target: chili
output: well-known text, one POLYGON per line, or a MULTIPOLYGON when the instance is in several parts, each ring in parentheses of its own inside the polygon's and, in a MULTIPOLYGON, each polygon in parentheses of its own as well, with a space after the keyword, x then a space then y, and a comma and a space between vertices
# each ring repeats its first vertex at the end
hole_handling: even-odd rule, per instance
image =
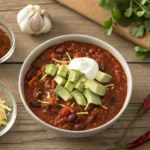
POLYGON ((11 46, 11 43, 9 38, 5 33, 4 31, 0 29, 0 58, 2 58, 9 50, 11 46))
POLYGON ((144 101, 138 112, 136 116, 130 123, 123 134, 118 143, 120 143, 123 139, 127 133, 129 128, 130 128, 133 123, 141 116, 147 112, 150 108, 150 93, 148 96, 144 101))
POLYGON ((123 68, 116 58, 110 53, 106 50, 102 48, 92 44, 82 42, 72 41, 67 41, 62 43, 50 46, 49 48, 44 51, 32 62, 30 67, 25 76, 24 89, 25 98, 29 107, 33 112, 37 116, 44 121, 49 124, 56 127, 68 130, 88 130, 102 125, 114 118, 118 114, 122 107, 126 98, 127 90, 127 77, 123 68), (61 61, 68 62, 68 58, 67 53, 73 59, 77 57, 88 57, 93 59, 97 62, 99 66, 99 70, 105 70, 104 72, 111 75, 114 78, 108 84, 114 84, 114 88, 109 88, 109 91, 107 91, 105 96, 101 98, 103 105, 107 107, 107 110, 97 105, 90 104, 86 111, 89 113, 87 114, 78 114, 78 112, 85 112, 84 107, 77 104, 74 99, 68 100, 70 101, 65 101, 58 96, 54 91, 57 85, 54 79, 54 77, 49 75, 45 76, 45 69, 48 64, 54 64, 58 66, 63 63, 61 63, 54 61, 56 59, 61 61), (47 102, 39 104, 39 100, 42 102, 47 102), (50 104, 45 104, 48 102, 50 104))
POLYGON ((146 142, 150 141, 150 131, 149 131, 142 136, 133 142, 126 145, 120 146, 115 147, 117 148, 106 149, 108 150, 112 150, 125 149, 133 149, 140 146, 146 142))

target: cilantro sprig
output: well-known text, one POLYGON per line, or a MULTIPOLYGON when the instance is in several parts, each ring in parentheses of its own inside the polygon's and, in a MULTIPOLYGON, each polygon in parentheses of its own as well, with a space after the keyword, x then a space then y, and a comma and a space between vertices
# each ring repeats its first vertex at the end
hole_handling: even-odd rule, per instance
MULTIPOLYGON (((111 35, 113 28, 115 24, 119 24, 124 27, 126 27, 130 25, 131 23, 133 24, 129 31, 130 35, 136 38, 140 38, 144 36, 147 32, 149 35, 149 37, 150 37, 150 0, 99 0, 99 6, 103 8, 105 10, 109 12, 110 12, 111 16, 109 20, 104 21, 103 26, 105 31, 104 31, 106 35, 111 35)), ((148 46, 149 48, 145 48, 138 46, 134 47, 136 56, 139 59, 145 59, 150 58, 150 38, 148 39, 148 46)))

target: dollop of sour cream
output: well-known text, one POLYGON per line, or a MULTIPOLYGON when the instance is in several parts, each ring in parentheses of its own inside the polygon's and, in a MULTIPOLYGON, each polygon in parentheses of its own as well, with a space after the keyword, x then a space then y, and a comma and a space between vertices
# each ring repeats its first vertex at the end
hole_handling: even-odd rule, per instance
POLYGON ((84 57, 80 58, 75 58, 70 62, 68 68, 69 66, 69 69, 79 70, 81 72, 85 74, 85 76, 89 79, 93 79, 91 80, 95 79, 96 76, 99 70, 99 67, 97 62, 93 59, 87 57, 84 57))

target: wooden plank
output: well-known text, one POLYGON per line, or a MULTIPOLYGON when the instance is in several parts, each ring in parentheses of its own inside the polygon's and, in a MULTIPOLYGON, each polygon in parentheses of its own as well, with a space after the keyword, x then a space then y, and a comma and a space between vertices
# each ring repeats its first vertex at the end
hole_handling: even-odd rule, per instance
MULTIPOLYGON (((73 0, 55 0, 70 8, 78 12, 96 22, 102 25, 104 21, 109 19, 110 18, 110 14, 106 11, 104 11, 100 6, 99 8, 98 1, 96 0, 88 0, 90 1, 84 0, 77 1, 73 0)), ((118 34, 135 43, 143 47, 147 48, 149 47, 148 42, 148 34, 147 34, 141 38, 136 38, 130 35, 129 32, 130 27, 123 27, 118 24, 114 26, 114 31, 118 34)))
POLYGON ((45 41, 54 37, 55 37, 66 34, 83 34, 93 36, 103 40, 107 42, 116 48, 125 58, 128 62, 141 62, 138 60, 136 60, 133 48, 134 48, 135 45, 129 41, 119 36, 114 33, 109 37, 105 36, 103 32, 103 28, 98 24, 94 22, 93 22, 81 15, 76 13, 73 11, 57 3, 55 4, 40 5, 44 8, 49 11, 52 17, 52 22, 53 26, 51 32, 48 33, 44 35, 39 36, 35 36, 27 35, 21 32, 18 25, 17 26, 16 18, 18 11, 7 11, 7 16, 5 12, 0 12, 0 20, 3 22, 7 23, 8 26, 14 31, 16 38, 16 44, 17 44, 15 52, 12 57, 7 61, 9 62, 23 62, 24 60, 31 51, 37 46, 45 41))
POLYGON ((33 0, 24 1, 16 0, 0 0, 0 11, 4 11, 17 10, 22 8, 27 5, 32 4, 39 5, 44 4, 48 5, 47 4, 57 3, 55 1, 51 0, 35 0, 37 1, 33 0))
MULTIPOLYGON (((47 132, 32 119, 25 109, 20 99, 18 91, 18 75, 22 64, 2 64, 0 67, 0 82, 6 85, 10 88, 14 95, 17 101, 18 107, 18 115, 15 124, 11 130, 5 135, 0 138, 0 145, 1 149, 6 150, 15 150, 20 149, 25 150, 29 148, 33 150, 37 149, 48 149, 52 150, 56 149, 65 150, 67 149, 74 150, 78 149, 81 150, 85 149, 90 150, 92 149, 95 150, 99 149, 100 146, 102 150, 104 150, 111 147, 115 145, 125 128, 132 119, 136 114, 139 108, 145 97, 149 94, 150 84, 150 75, 149 64, 129 64, 132 71, 133 77, 133 84, 134 82, 132 98, 128 107, 124 113, 116 123, 115 123, 108 129, 91 137, 78 139, 61 138, 53 132, 47 132), (8 78, 10 82, 8 82, 8 78)), ((130 130, 125 139, 125 143, 133 140, 140 136, 149 130, 149 119, 150 111, 148 113, 137 121, 130 130)), ((136 150, 146 150, 150 149, 150 145, 148 143, 141 147, 136 150)))

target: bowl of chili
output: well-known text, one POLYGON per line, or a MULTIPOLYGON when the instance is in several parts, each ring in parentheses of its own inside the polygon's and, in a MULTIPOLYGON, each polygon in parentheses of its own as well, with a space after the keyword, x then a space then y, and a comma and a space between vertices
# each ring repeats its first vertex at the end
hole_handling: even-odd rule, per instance
POLYGON ((56 131, 59 135, 67 137, 83 137, 90 136, 103 130, 107 128, 115 122, 122 114, 125 110, 130 100, 132 92, 132 76, 128 65, 125 60, 122 56, 117 50, 107 43, 99 39, 90 36, 84 35, 78 35, 66 35, 54 38, 47 41, 40 45, 32 51, 26 59, 21 69, 19 76, 19 82, 18 82, 21 99, 26 109, 33 118, 41 125, 49 131, 56 131), (104 86, 109 86, 113 84, 114 87, 109 88, 104 97, 101 97, 103 105, 100 109, 100 106, 90 105, 85 113, 85 108, 76 104, 72 100, 66 102, 61 99, 59 102, 57 101, 59 97, 53 92, 56 85, 51 76, 46 77, 47 75, 42 76, 41 72, 43 73, 45 69, 45 64, 54 63, 53 59, 57 58, 62 59, 66 64, 67 60, 66 51, 73 58, 92 57, 98 64, 100 70, 105 70, 105 72, 112 75, 113 79, 109 85, 104 84, 104 86), (43 95, 45 99, 45 94, 48 97, 52 96, 51 102, 51 106, 47 108, 47 102, 40 104, 43 95), (48 89, 50 92, 43 91, 48 89))
POLYGON ((10 28, 6 25, 4 23, 0 22, 0 63, 2 63, 6 61, 6 60, 10 58, 13 53, 15 49, 15 38, 14 34, 10 28))

